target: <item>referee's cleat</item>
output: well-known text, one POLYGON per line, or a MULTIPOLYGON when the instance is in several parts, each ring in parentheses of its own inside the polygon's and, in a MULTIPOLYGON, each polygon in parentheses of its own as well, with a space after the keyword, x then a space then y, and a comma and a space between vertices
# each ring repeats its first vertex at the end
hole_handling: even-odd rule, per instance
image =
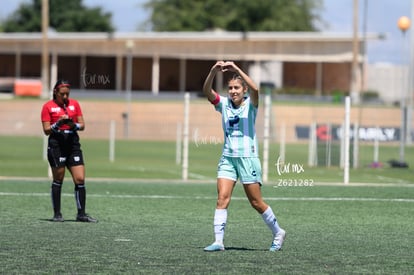
POLYGON ((57 213, 59 214, 55 214, 52 219, 53 222, 64 222, 64 221, 63 217, 61 213, 57 213))
POLYGON ((216 243, 214 243, 204 248, 204 251, 209 252, 222 251, 226 250, 225 249, 223 244, 216 243))
POLYGON ((80 214, 78 214, 76 218, 76 221, 80 222, 84 222, 97 223, 98 221, 97 219, 93 218, 87 214, 78 215, 80 214))
POLYGON ((280 230, 275 236, 271 246, 269 250, 269 251, 273 251, 272 252, 281 250, 286 234, 286 232, 282 229, 280 229, 280 230))

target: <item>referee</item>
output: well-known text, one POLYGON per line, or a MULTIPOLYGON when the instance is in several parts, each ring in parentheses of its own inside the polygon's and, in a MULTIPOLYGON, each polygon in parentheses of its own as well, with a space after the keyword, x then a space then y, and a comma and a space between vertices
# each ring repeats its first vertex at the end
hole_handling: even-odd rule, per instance
POLYGON ((76 221, 83 222, 96 222, 98 221, 85 213, 86 201, 85 176, 85 169, 82 151, 77 131, 81 131, 85 129, 85 124, 80 106, 77 100, 69 98, 70 88, 69 82, 65 80, 58 80, 53 89, 53 98, 45 103, 42 108, 41 114, 41 118, 44 134, 48 136, 48 160, 52 171, 53 179, 51 187, 51 197, 54 214, 52 221, 57 222, 63 222, 64 220, 61 211, 61 191, 65 173, 65 166, 70 171, 75 186, 74 191, 77 209, 76 221))

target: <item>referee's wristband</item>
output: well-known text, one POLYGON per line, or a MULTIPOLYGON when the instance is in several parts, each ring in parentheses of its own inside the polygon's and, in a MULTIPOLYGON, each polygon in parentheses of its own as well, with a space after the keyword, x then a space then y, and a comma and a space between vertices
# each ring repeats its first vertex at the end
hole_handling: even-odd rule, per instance
POLYGON ((51 131, 57 133, 59 130, 59 126, 57 122, 51 125, 51 131))
POLYGON ((81 126, 79 123, 74 123, 76 124, 73 124, 72 128, 71 126, 71 131, 76 131, 80 130, 81 126))

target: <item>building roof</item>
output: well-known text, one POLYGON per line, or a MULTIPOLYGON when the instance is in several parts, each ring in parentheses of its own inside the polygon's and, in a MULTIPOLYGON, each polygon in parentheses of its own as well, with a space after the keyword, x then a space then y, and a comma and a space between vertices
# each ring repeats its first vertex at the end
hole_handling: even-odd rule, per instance
MULTIPOLYGON (((210 31, 206 32, 141 32, 125 33, 121 32, 109 33, 67 33, 49 32, 44 37, 42 33, 0 33, 0 53, 40 54, 44 45, 51 52, 63 55, 113 56, 125 55, 130 52, 135 56, 147 57, 174 58, 205 60, 215 60, 224 59, 266 61, 319 62, 351 62, 353 57, 353 35, 348 33, 300 32, 243 32, 210 31)), ((368 33, 363 40, 360 34, 358 39, 361 46, 367 40, 379 40, 383 38, 381 34, 368 33)), ((358 57, 361 59, 361 52, 358 57)))

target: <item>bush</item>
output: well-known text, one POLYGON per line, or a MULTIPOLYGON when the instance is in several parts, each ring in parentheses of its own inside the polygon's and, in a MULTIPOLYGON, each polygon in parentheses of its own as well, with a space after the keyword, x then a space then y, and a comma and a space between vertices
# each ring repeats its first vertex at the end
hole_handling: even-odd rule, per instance
POLYGON ((362 91, 361 94, 361 99, 364 101, 370 101, 379 99, 379 95, 377 91, 362 91))

